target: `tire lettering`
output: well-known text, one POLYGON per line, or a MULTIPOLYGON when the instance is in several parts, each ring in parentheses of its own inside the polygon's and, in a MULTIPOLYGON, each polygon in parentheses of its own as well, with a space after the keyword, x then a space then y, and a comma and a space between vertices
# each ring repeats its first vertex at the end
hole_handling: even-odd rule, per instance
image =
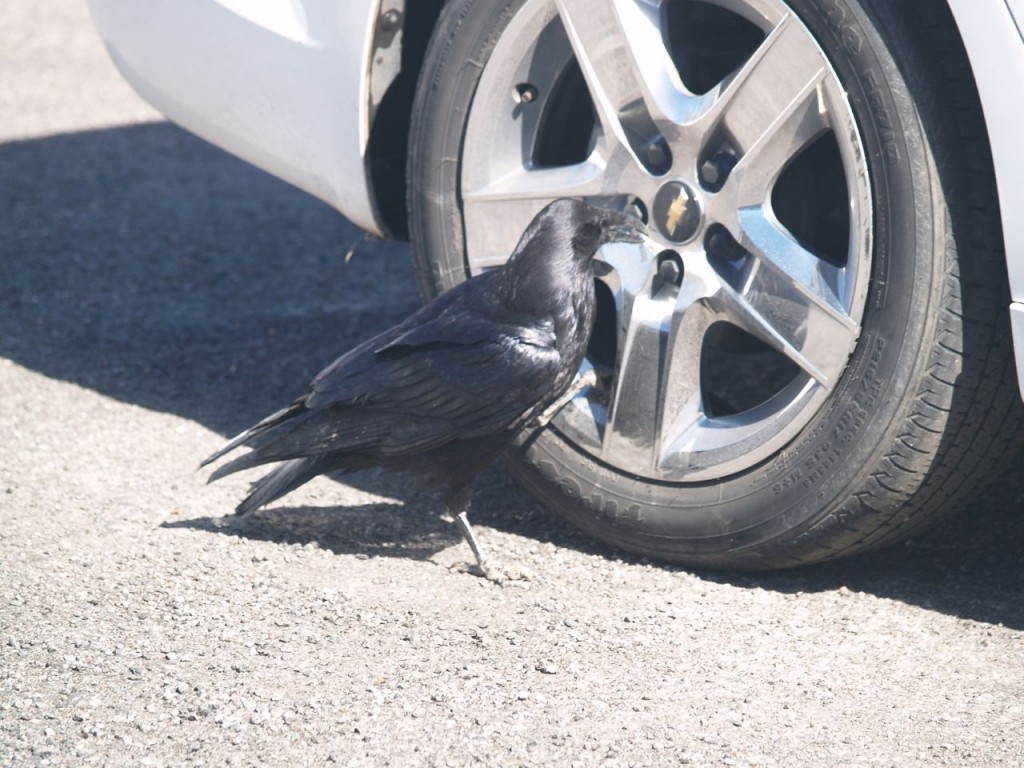
MULTIPOLYGON (((899 144, 899 134, 895 122, 887 110, 880 79, 877 73, 869 70, 865 74, 863 81, 867 103, 874 115, 882 146, 882 154, 886 163, 891 166, 898 165, 902 160, 902 154, 899 144)), ((859 28, 855 23, 847 22, 848 12, 835 1, 826 4, 824 15, 825 21, 831 29, 834 40, 847 55, 855 57, 861 53, 864 47, 864 40, 859 28)))
POLYGON ((830 26, 835 30, 840 30, 846 17, 846 10, 833 3, 828 3, 825 12, 825 17, 830 26))
POLYGON ((853 24, 845 24, 847 16, 847 10, 832 2, 825 10, 825 17, 826 21, 832 29, 835 39, 847 53, 854 56, 859 54, 863 47, 863 39, 858 29, 853 24))
POLYGON ((599 512, 604 516, 613 520, 617 517, 617 504, 615 500, 608 500, 607 503, 600 494, 595 493, 590 496, 589 505, 592 509, 599 512))
MULTIPOLYGON (((539 458, 544 454, 531 444, 524 453, 526 460, 533 464, 542 476, 556 485, 566 497, 580 500, 586 507, 610 522, 620 524, 624 522, 639 523, 644 520, 641 504, 636 503, 628 504, 623 498, 606 498, 600 492, 584 490, 589 483, 582 482, 573 476, 564 474, 560 465, 550 460, 539 458)), ((588 462, 584 466, 593 469, 593 465, 588 462)))
POLYGON ((901 154, 898 142, 898 135, 893 121, 889 113, 886 109, 882 89, 875 72, 867 72, 864 78, 865 93, 869 106, 874 114, 882 145, 883 155, 887 164, 891 166, 897 166, 901 161, 901 154))
POLYGON ((852 27, 847 27, 843 29, 841 37, 841 43, 843 47, 850 56, 855 56, 860 53, 863 46, 863 40, 857 30, 852 27))
MULTIPOLYGON (((825 439, 804 462, 772 485, 772 494, 778 496, 797 486, 807 490, 814 488, 827 478, 828 474, 841 460, 846 450, 845 446, 853 441, 867 423, 874 407, 881 398, 885 383, 879 373, 887 343, 884 338, 877 337, 872 341, 864 340, 870 347, 863 373, 856 375, 856 384, 851 396, 851 402, 831 431, 831 440, 825 439)), ((781 453, 772 466, 778 471, 785 471, 788 462, 781 453)), ((817 439, 821 433, 819 426, 807 438, 809 442, 817 439)))
POLYGON ((841 451, 830 443, 826 441, 812 457, 809 463, 810 471, 801 482, 801 486, 806 490, 810 489, 819 484, 840 458, 841 451))
POLYGON ((630 521, 638 523, 643 522, 643 517, 640 505, 638 504, 632 504, 624 510, 618 519, 621 521, 630 521))
POLYGON ((773 486, 772 491, 774 495, 780 495, 799 482, 803 472, 799 469, 795 469, 791 474, 783 478, 773 486))
POLYGON ((838 422, 834 432, 836 441, 841 444, 845 444, 851 442, 867 421, 868 411, 854 403, 847 411, 843 413, 838 422))

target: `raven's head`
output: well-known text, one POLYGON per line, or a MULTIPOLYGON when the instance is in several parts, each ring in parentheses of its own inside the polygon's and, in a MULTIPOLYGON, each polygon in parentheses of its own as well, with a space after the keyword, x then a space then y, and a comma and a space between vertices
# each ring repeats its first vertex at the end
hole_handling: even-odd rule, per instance
POLYGON ((570 293, 593 290, 593 256, 602 245, 612 242, 642 242, 647 230, 638 217, 590 205, 579 199, 563 198, 549 203, 534 218, 524 232, 515 250, 501 271, 502 292, 507 295, 507 302, 525 311, 546 312, 570 293))
POLYGON ((588 262, 602 245, 612 242, 625 242, 638 243, 643 241, 646 229, 640 219, 628 214, 588 204, 577 198, 560 198, 548 204, 535 216, 523 234, 510 261, 536 261, 548 262, 561 256, 570 258, 576 263, 588 262))
POLYGON ((563 199, 551 203, 548 208, 568 202, 572 208, 572 219, 575 223, 575 230, 572 239, 573 248, 580 256, 591 258, 602 245, 612 242, 622 242, 637 243, 642 242, 645 231, 643 223, 636 217, 625 213, 592 206, 577 200, 563 199))

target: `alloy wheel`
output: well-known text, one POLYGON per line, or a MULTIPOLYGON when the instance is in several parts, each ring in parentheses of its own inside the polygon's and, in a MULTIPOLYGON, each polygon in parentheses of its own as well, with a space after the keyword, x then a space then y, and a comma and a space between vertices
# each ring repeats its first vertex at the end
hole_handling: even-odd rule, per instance
POLYGON ((636 476, 671 482, 711 481, 749 468, 778 450, 805 428, 839 382, 858 337, 867 296, 872 245, 869 177, 856 123, 838 78, 810 32, 781 0, 675 0, 528 0, 498 42, 477 87, 465 134, 461 182, 468 268, 475 273, 504 261, 531 217, 553 198, 573 196, 638 213, 649 225, 650 239, 642 245, 611 244, 598 255, 598 318, 587 364, 616 371, 603 385, 584 392, 559 414, 553 426, 597 460, 636 476))

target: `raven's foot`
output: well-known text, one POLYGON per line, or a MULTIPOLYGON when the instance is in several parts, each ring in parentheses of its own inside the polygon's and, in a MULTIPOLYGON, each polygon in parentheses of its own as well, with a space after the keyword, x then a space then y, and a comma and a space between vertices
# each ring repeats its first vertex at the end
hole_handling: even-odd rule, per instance
POLYGON ((594 390, 599 399, 606 399, 605 389, 608 385, 613 375, 613 370, 602 366, 592 364, 581 374, 577 376, 565 393, 534 419, 531 425, 536 428, 545 428, 558 412, 577 396, 588 389, 594 390))
POLYGON ((455 516, 455 521, 459 527, 476 560, 476 563, 462 563, 453 567, 460 572, 467 573, 484 578, 493 583, 500 585, 515 581, 531 581, 529 574, 521 569, 507 569, 485 557, 482 548, 469 523, 466 512, 464 510, 455 516))
POLYGON ((584 390, 597 384, 597 376, 593 369, 588 369, 584 374, 577 376, 566 392, 534 419, 533 427, 544 428, 560 410, 584 390))
POLYGON ((511 582, 525 582, 533 580, 530 573, 519 568, 506 568, 490 561, 473 563, 465 562, 454 564, 450 569, 462 573, 467 573, 487 580, 502 587, 511 582))

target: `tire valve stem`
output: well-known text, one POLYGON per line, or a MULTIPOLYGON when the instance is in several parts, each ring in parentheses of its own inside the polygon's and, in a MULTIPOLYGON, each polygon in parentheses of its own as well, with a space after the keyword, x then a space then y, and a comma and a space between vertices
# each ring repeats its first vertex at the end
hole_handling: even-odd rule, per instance
POLYGON ((536 100, 538 93, 537 88, 531 84, 527 83, 521 83, 515 86, 513 94, 513 98, 517 104, 529 104, 536 100))

